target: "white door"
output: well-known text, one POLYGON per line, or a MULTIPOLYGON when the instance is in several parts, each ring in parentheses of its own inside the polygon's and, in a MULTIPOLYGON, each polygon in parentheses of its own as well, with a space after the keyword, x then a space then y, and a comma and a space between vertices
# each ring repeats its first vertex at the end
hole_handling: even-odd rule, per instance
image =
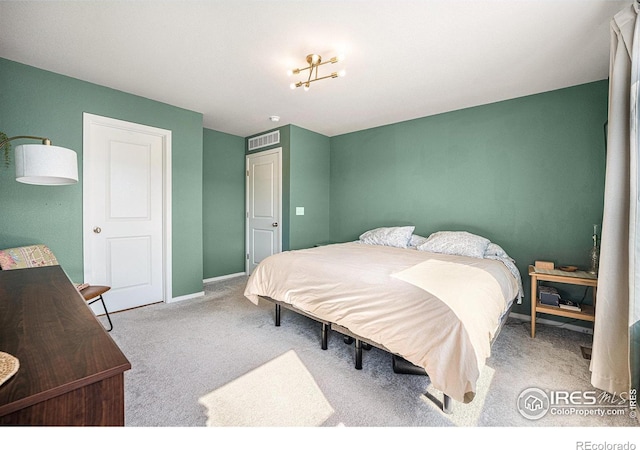
MULTIPOLYGON (((166 300, 167 288, 166 279, 167 275, 166 232, 169 203, 165 201, 167 179, 165 169, 170 149, 171 135, 168 131, 103 117, 85 114, 83 160, 84 281, 96 285, 106 285, 112 288, 104 297, 109 311, 117 311, 166 300)), ((99 306, 95 307, 96 314, 102 313, 99 306)))
POLYGON ((252 154, 247 156, 247 238, 247 259, 246 270, 249 275, 261 261, 270 255, 281 252, 281 148, 252 154))

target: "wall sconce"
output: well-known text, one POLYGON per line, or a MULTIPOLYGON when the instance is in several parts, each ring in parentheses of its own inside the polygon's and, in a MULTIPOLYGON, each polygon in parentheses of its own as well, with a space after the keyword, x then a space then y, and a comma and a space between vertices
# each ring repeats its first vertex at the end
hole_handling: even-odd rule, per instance
POLYGON ((9 142, 16 139, 33 139, 40 140, 43 144, 27 144, 19 145, 15 149, 16 181, 27 184, 42 185, 66 185, 78 183, 77 156, 75 152, 67 148, 52 146, 49 139, 35 136, 16 136, 0 141, 0 151, 4 146, 8 147, 5 152, 9 151, 9 142))
POLYGON ((299 74, 301 71, 309 70, 309 75, 307 81, 300 81, 296 83, 291 83, 290 88, 293 89, 303 86, 305 91, 308 91, 310 87, 310 83, 324 79, 342 77, 347 73, 343 70, 336 72, 332 72, 331 74, 321 77, 318 76, 318 67, 322 65, 331 63, 332 64, 342 61, 344 57, 334 57, 327 61, 323 62, 321 56, 316 54, 308 54, 306 60, 309 66, 302 68, 297 68, 288 72, 289 75, 299 74), (313 75, 315 70, 315 76, 313 75))

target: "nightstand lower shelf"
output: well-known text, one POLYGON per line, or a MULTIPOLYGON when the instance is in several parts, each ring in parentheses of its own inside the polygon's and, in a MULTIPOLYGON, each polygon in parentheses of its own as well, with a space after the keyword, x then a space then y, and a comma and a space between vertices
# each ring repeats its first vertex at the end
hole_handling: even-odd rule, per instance
POLYGON ((538 300, 536 307, 536 313, 552 314, 553 315, 582 320, 594 322, 595 320, 595 308, 590 305, 583 305, 581 311, 568 310, 558 307, 547 305, 541 304, 538 300))

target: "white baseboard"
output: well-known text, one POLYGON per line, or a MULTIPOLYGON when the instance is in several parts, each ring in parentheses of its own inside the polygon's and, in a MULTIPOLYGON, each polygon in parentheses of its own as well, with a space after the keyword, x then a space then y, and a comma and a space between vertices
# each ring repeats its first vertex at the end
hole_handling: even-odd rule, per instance
POLYGON ((173 303, 181 301, 204 297, 205 294, 203 290, 200 292, 194 293, 172 298, 166 303, 173 303))
MULTIPOLYGON (((171 300, 167 301, 167 303, 173 303, 181 301, 194 299, 204 297, 206 292, 202 291, 177 297, 172 298, 171 300)), ((203 284, 229 279, 245 275, 245 272, 236 273, 217 277, 216 277, 203 280, 203 284)))
POLYGON ((235 273, 216 277, 212 278, 204 279, 203 282, 205 284, 218 281, 234 278, 247 275, 246 274, 246 272, 238 272, 240 273, 235 273))
MULTIPOLYGON (((564 328, 568 329, 582 333, 589 334, 593 334, 593 329, 585 327, 578 326, 573 324, 547 319, 536 317, 536 324, 544 324, 554 326, 561 326, 564 328)), ((524 321, 531 322, 531 317, 532 316, 518 313, 511 313, 510 316, 516 319, 524 321)))

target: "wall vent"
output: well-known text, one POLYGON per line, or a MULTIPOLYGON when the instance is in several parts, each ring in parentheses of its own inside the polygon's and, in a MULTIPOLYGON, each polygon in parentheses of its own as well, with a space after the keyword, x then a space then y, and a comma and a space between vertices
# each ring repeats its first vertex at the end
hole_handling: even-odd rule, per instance
POLYGON ((265 134, 248 139, 248 150, 250 151, 265 147, 276 144, 280 143, 280 134, 278 129, 276 131, 265 134))

